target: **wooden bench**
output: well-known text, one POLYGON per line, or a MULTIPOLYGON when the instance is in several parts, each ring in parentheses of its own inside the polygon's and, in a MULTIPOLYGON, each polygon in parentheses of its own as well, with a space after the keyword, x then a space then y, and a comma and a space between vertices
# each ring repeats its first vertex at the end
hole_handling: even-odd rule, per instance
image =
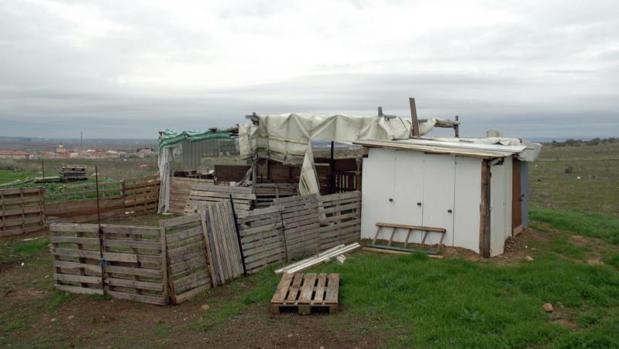
POLYGON ((442 228, 425 226, 421 226, 386 223, 376 223, 377 229, 372 243, 372 247, 383 248, 387 248, 397 250, 406 250, 408 246, 411 235, 415 231, 423 232, 423 236, 420 244, 426 246, 425 242, 429 233, 433 233, 442 234, 438 245, 440 250, 444 240, 446 229, 442 228), (407 235, 404 244, 404 249, 392 246, 394 235, 398 229, 407 230, 407 235), (387 241, 387 245, 377 245, 376 242, 380 235, 383 228, 391 229, 389 238, 387 241))

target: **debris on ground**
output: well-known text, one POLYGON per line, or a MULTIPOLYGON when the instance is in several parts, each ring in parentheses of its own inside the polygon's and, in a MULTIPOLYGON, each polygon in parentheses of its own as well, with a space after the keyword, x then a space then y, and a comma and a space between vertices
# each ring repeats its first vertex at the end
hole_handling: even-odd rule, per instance
POLYGON ((279 269, 275 271, 276 274, 287 273, 295 273, 306 269, 318 264, 329 261, 333 258, 343 254, 351 252, 361 247, 360 243, 353 243, 349 245, 344 245, 342 244, 313 256, 279 269))
POLYGON ((548 313, 552 313, 554 310, 554 308, 552 304, 550 303, 545 303, 543 306, 544 311, 548 313))
POLYGON ((534 261, 534 258, 528 255, 525 257, 526 262, 527 261, 530 262, 534 261))

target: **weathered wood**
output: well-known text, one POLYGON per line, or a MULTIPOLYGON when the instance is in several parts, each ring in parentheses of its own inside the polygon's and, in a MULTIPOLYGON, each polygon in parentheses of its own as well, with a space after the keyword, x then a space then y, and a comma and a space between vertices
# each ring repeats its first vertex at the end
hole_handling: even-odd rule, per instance
POLYGON ((275 313, 281 312, 289 310, 296 311, 300 314, 310 314, 312 310, 323 309, 333 312, 337 310, 339 298, 339 274, 304 274, 300 273, 290 274, 285 273, 282 278, 271 300, 271 311, 275 313))

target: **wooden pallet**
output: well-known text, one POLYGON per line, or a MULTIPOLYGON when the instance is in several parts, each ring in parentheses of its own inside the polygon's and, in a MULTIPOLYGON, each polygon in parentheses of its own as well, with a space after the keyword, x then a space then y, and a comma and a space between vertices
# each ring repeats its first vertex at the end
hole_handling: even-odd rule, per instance
POLYGON ((332 314, 337 311, 339 300, 339 284, 340 276, 336 273, 326 274, 304 273, 297 273, 293 274, 284 274, 271 301, 271 313, 278 313, 290 311, 295 311, 302 315, 311 314, 314 310, 318 311, 325 310, 332 314))

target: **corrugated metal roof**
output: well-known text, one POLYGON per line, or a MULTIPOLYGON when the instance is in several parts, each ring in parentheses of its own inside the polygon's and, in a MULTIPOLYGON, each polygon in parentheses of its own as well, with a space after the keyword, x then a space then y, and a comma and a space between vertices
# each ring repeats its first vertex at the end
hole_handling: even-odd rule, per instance
POLYGON ((526 146, 507 146, 495 144, 464 143, 446 142, 421 139, 409 139, 407 140, 386 141, 372 140, 366 140, 354 142, 352 143, 371 148, 385 148, 400 149, 440 154, 451 154, 465 156, 485 158, 493 158, 510 156, 518 153, 526 149, 526 146))

